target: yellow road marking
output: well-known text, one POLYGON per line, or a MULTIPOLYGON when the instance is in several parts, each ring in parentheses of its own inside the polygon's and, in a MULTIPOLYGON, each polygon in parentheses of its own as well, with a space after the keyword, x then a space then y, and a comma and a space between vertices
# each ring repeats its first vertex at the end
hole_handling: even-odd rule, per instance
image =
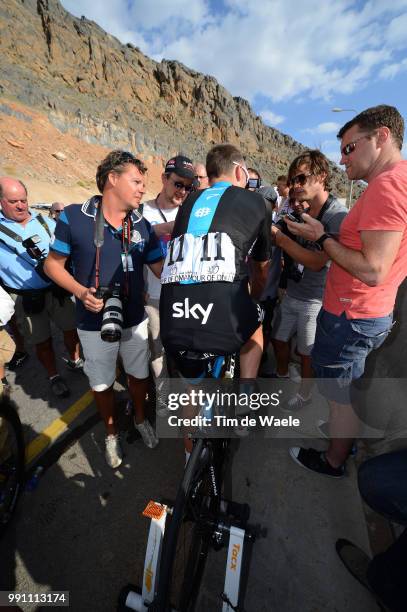
POLYGON ((60 417, 55 420, 48 426, 33 440, 27 445, 25 450, 26 464, 30 463, 59 437, 63 433, 67 430, 69 426, 79 414, 85 410, 93 401, 93 393, 89 390, 71 406, 60 417))

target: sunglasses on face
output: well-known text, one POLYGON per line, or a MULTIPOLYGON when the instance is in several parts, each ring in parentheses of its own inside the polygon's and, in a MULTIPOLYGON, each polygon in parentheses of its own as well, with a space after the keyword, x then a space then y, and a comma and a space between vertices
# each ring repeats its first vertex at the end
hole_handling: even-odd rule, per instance
POLYGON ((179 190, 186 190, 184 191, 189 192, 193 189, 192 185, 186 185, 183 183, 179 181, 173 181, 173 183, 176 189, 179 190))
POLYGON ((126 151, 122 151, 120 155, 120 163, 123 163, 127 161, 132 162, 136 161, 137 158, 131 153, 126 151))
POLYGON ((341 152, 343 156, 349 156, 355 149, 358 142, 363 139, 370 138, 371 134, 367 135, 364 135, 360 137, 354 141, 349 143, 345 145, 341 148, 341 152))
POLYGON ((307 181, 308 178, 313 175, 312 173, 304 174, 306 173, 301 173, 289 179, 289 184, 293 186, 297 183, 301 184, 300 185, 300 186, 304 186, 307 181))

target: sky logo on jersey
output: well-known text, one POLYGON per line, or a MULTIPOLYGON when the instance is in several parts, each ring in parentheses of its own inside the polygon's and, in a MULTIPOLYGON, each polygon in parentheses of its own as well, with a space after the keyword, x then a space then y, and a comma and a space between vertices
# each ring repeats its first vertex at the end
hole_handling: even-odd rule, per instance
POLYGON ((210 314, 214 304, 211 303, 205 308, 198 303, 191 306, 189 304, 189 298, 185 298, 184 303, 180 302, 175 302, 173 305, 173 311, 172 318, 183 318, 188 319, 191 317, 198 320, 202 318, 201 324, 204 325, 207 323, 210 314))
POLYGON ((206 207, 202 207, 204 208, 200 208, 194 213, 195 217, 201 218, 206 216, 211 213, 211 209, 206 207))

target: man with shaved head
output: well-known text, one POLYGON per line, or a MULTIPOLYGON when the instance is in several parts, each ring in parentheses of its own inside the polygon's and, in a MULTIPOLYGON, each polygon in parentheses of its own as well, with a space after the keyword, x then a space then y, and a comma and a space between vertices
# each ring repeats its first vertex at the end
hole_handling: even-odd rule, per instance
POLYGON ((58 220, 60 215, 64 209, 64 204, 60 202, 53 202, 50 209, 49 214, 49 215, 56 223, 58 220))
POLYGON ((55 354, 52 346, 50 319, 62 330, 69 358, 66 364, 75 371, 83 365, 79 353, 79 342, 76 330, 74 307, 69 295, 60 291, 43 272, 43 263, 53 237, 55 223, 51 218, 44 219, 42 215, 31 212, 28 206, 27 189, 20 180, 8 177, 0 177, 0 277, 3 288, 7 291, 15 303, 15 308, 17 324, 24 337, 35 346, 37 356, 47 372, 52 393, 58 397, 68 397, 69 390, 65 382, 57 372, 55 354))
POLYGON ((195 180, 199 182, 198 190, 202 190, 208 188, 209 186, 209 182, 207 174, 206 167, 203 163, 199 162, 194 164, 194 176, 195 180))

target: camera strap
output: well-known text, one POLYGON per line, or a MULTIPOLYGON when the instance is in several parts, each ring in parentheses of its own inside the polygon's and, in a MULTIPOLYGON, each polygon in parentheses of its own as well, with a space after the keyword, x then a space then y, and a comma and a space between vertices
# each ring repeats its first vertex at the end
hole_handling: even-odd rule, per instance
POLYGON ((129 291, 130 287, 129 278, 129 254, 131 238, 132 223, 131 220, 131 212, 129 212, 123 220, 122 223, 122 247, 123 257, 122 257, 125 276, 124 296, 129 298, 129 291))
MULTIPOLYGON (((0 223, 0 231, 7 235, 9 237, 16 242, 21 243, 23 242, 23 238, 18 234, 4 225, 0 223)), ((40 213, 32 218, 37 220, 45 230, 50 238, 52 234, 45 220, 40 213)))
MULTIPOLYGON (((95 271, 95 289, 97 290, 100 285, 100 251, 104 243, 104 231, 105 221, 102 209, 102 202, 100 199, 95 218, 94 244, 96 248, 95 271)), ((128 258, 130 249, 132 225, 130 211, 122 221, 122 258, 125 277, 124 294, 125 298, 129 296, 129 265, 128 258)))
POLYGON ((41 213, 38 213, 34 219, 38 220, 38 221, 51 239, 52 235, 52 234, 48 225, 43 217, 41 213))
POLYGON ((325 214, 330 207, 334 199, 333 195, 331 194, 330 193, 326 201, 319 212, 319 213, 316 219, 317 220, 321 222, 324 214, 325 214))
POLYGON ((7 227, 1 224, 0 225, 0 231, 9 237, 16 242, 21 243, 22 243, 23 239, 22 237, 7 227))
POLYGON ((95 289, 97 290, 100 285, 100 250, 104 243, 104 226, 105 222, 102 210, 102 202, 100 199, 96 213, 95 221, 94 244, 96 248, 95 273, 95 289))

